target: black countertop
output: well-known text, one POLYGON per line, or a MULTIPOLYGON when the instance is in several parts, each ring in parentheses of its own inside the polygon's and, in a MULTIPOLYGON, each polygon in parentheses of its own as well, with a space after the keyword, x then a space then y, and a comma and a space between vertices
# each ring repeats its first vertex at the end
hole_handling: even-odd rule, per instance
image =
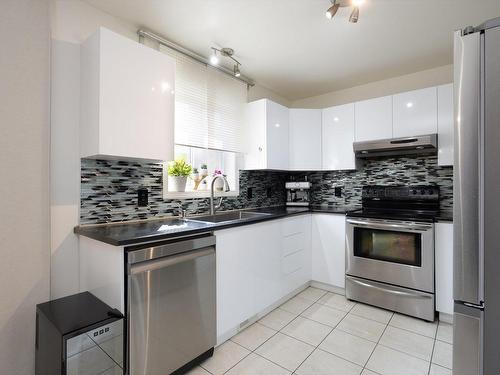
POLYGON ((142 243, 157 241, 179 237, 192 235, 244 225, 314 212, 337 214, 345 214, 349 211, 356 209, 356 207, 311 206, 313 207, 273 207, 243 210, 246 212, 262 213, 267 215, 260 215, 253 217, 248 217, 241 219, 212 223, 197 221, 197 217, 193 216, 185 220, 173 217, 132 222, 92 225, 84 225, 75 227, 74 232, 80 235, 112 245, 117 246, 124 246, 142 243))

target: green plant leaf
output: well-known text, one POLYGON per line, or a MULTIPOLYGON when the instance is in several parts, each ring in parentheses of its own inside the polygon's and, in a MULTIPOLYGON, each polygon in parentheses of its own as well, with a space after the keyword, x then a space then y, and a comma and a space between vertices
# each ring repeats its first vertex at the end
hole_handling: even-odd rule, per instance
POLYGON ((192 166, 184 160, 182 159, 177 159, 177 160, 169 162, 168 165, 168 175, 173 176, 188 176, 191 174, 192 170, 192 166))

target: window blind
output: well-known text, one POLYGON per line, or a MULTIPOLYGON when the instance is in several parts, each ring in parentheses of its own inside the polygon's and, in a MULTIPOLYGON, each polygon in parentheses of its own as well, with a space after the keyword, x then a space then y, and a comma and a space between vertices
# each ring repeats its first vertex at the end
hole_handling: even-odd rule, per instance
POLYGON ((221 73, 216 70, 199 63, 165 46, 161 46, 160 50, 176 59, 175 92, 175 144, 235 152, 243 152, 243 136, 244 106, 247 101, 247 92, 245 84, 221 73))

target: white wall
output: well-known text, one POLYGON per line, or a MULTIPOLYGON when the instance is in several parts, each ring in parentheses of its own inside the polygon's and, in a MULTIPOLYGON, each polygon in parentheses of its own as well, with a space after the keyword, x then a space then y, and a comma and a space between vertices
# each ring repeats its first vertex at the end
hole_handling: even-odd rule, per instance
POLYGON ((1 0, 0 5, 0 32, 2 36, 2 52, 0 56, 0 210, 0 242, 2 269, 0 273, 0 374, 27 375, 34 374, 35 305, 49 299, 49 216, 48 212, 49 120, 49 69, 50 51, 49 5, 47 0, 1 0))
POLYGON ((99 26, 103 26, 137 41, 137 27, 99 10, 81 1, 63 1, 52 1, 51 18, 52 43, 51 62, 52 79, 51 102, 51 136, 50 181, 51 259, 50 288, 51 300, 79 292, 79 257, 78 238, 73 232, 73 227, 79 224, 80 192, 79 127, 80 103, 80 43, 97 30, 99 26))
POLYGON ((280 95, 268 88, 257 83, 256 85, 248 89, 248 102, 250 102, 264 98, 266 98, 278 103, 289 108, 292 104, 292 102, 286 98, 280 95))
POLYGON ((401 92, 433 86, 449 83, 453 81, 453 65, 447 65, 440 67, 418 72, 385 80, 373 82, 367 84, 346 89, 332 92, 321 95, 293 101, 290 107, 299 108, 323 108, 383 96, 395 94, 401 92))

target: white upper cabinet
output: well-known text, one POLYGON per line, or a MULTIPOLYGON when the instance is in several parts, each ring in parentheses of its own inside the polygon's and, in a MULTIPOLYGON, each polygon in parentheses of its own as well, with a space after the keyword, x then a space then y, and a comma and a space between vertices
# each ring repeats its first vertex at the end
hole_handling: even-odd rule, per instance
POLYGON ((446 85, 438 86, 438 142, 439 146, 438 153, 438 165, 443 166, 453 166, 454 152, 454 124, 453 91, 453 84, 448 84, 446 85))
POLYGON ((320 170, 322 161, 321 148, 321 137, 322 111, 319 109, 292 109, 288 112, 290 113, 289 134, 289 169, 302 171, 305 170, 320 170))
POLYGON ((432 87, 393 95, 393 135, 395 138, 404 137, 411 137, 420 135, 437 134, 437 87, 432 87))
POLYGON ((81 99, 80 152, 81 157, 105 157, 162 160, 170 160, 173 155, 175 61, 168 56, 104 28, 100 29, 82 44, 81 55, 81 99))
POLYGON ((246 111, 246 143, 245 169, 266 169, 287 170, 289 167, 289 109, 281 105, 266 99, 261 99, 248 104, 246 111))
POLYGON ((355 139, 355 120, 354 103, 343 105, 323 109, 322 114, 322 170, 338 170, 355 169, 355 158, 353 150, 353 143, 355 139))
POLYGON ((393 134, 393 126, 392 95, 358 102, 355 103, 355 138, 356 142, 392 138, 393 134))

